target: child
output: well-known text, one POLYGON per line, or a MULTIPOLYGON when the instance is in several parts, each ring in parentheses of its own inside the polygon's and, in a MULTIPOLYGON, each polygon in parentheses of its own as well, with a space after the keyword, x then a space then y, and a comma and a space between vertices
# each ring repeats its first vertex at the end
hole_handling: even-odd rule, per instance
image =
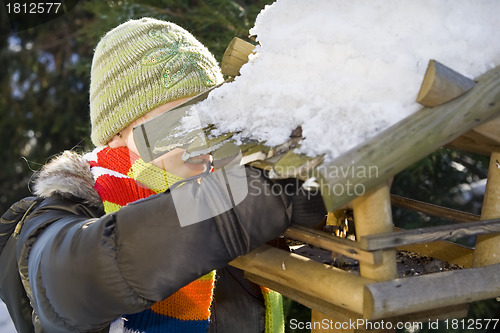
POLYGON ((182 160, 183 148, 177 148, 151 163, 145 163, 138 155, 131 133, 133 127, 222 82, 220 70, 211 53, 188 32, 172 23, 146 18, 122 24, 105 35, 96 48, 91 71, 90 106, 93 142, 97 148, 86 156, 67 151, 44 166, 37 176, 35 187, 36 198, 28 198, 16 204, 2 217, 3 227, 13 231, 12 236, 0 242, 3 248, 0 264, 0 291, 19 332, 263 332, 283 331, 279 296, 244 279, 241 271, 227 265, 230 261, 279 236, 293 222, 315 226, 325 214, 322 197, 306 194, 297 187, 295 193, 276 193, 276 185, 259 170, 244 167, 244 178, 253 185, 247 187, 244 198, 221 212, 216 208, 227 203, 227 188, 208 173, 210 156, 204 155, 182 160), (195 216, 207 216, 202 220, 183 226, 180 211, 172 198, 175 190, 195 216), (169 189, 173 183, 180 183, 175 189, 169 189))

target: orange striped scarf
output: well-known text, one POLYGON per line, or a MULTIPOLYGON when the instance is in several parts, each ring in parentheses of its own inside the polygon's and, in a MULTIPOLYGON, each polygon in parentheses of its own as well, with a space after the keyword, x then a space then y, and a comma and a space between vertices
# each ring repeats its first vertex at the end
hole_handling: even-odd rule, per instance
MULTIPOLYGON (((92 172, 95 179, 95 188, 98 192, 103 202, 106 213, 114 212, 126 204, 164 191, 174 183, 183 179, 145 162, 138 156, 124 147, 114 149, 107 147, 95 149, 88 157, 92 172)), ((166 299, 155 304, 147 310, 138 314, 126 315, 125 332, 207 332, 214 286, 215 271, 206 275, 182 288, 166 299)))

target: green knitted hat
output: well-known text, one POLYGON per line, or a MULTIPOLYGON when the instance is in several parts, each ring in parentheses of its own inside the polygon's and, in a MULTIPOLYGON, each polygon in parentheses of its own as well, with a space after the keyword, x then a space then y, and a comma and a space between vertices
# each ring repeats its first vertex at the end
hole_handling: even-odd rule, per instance
POLYGON ((135 120, 155 108, 168 102, 200 93, 217 84, 221 83, 223 79, 217 62, 209 50, 184 29, 174 24, 149 18, 126 22, 107 33, 97 45, 92 63, 90 91, 90 107, 92 131, 91 136, 92 142, 97 146, 103 146, 115 135, 135 120))

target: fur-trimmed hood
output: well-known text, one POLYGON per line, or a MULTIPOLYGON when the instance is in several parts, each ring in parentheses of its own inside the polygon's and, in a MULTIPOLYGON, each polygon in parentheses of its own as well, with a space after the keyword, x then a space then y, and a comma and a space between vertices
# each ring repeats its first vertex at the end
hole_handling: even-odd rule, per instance
POLYGON ((98 193, 94 188, 94 179, 90 170, 90 166, 84 156, 72 151, 66 151, 59 156, 53 159, 38 172, 34 184, 34 193, 38 196, 46 198, 54 194, 58 194, 66 198, 77 197, 83 200, 90 205, 95 206, 101 206, 102 202, 98 193))

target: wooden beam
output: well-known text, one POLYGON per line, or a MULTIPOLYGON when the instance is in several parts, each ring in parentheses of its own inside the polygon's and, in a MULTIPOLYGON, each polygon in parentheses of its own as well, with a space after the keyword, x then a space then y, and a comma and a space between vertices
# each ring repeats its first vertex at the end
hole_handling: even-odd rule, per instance
MULTIPOLYGON (((266 279, 261 276, 246 272, 245 273, 245 277, 255 283, 269 288, 276 291, 289 298, 309 308, 314 311, 318 311, 324 313, 333 318, 340 321, 348 321, 353 318, 363 318, 362 314, 350 311, 342 307, 328 302, 321 298, 312 296, 299 289, 289 286, 285 286, 272 280, 266 279)), ((336 285, 333 281, 331 285, 336 285)))
POLYGON ((321 164, 323 160, 323 156, 313 157, 306 156, 302 154, 295 153, 293 150, 288 150, 280 160, 275 163, 272 169, 275 176, 275 178, 296 178, 300 179, 305 180, 310 177, 311 172, 315 166, 316 167, 321 164))
MULTIPOLYGON (((269 288, 276 291, 293 300, 313 310, 313 316, 312 321, 319 321, 326 318, 328 321, 333 320, 340 322, 347 322, 364 318, 363 314, 356 313, 334 304, 326 302, 324 299, 305 294, 302 290, 288 286, 285 286, 276 282, 251 273, 245 272, 245 277, 255 283, 269 288)), ((428 310, 400 315, 395 317, 384 318, 385 321, 390 321, 394 323, 399 322, 419 321, 426 322, 430 320, 456 318, 462 318, 467 316, 468 304, 453 304, 453 305, 441 308, 428 310)))
POLYGON ((460 211, 444 207, 423 202, 395 195, 391 195, 391 203, 394 205, 410 209, 429 215, 440 217, 451 221, 458 222, 466 222, 479 221, 481 216, 474 214, 460 211))
POLYGON ((422 311, 405 314, 383 319, 392 323, 403 322, 420 322, 427 323, 431 320, 442 320, 454 318, 462 318, 467 317, 468 312, 469 304, 453 304, 453 305, 440 308, 435 308, 422 311))
POLYGON ((500 128, 500 116, 494 119, 474 128, 468 132, 445 145, 448 147, 485 155, 489 155, 498 147, 500 147, 500 131, 497 130, 500 128))
POLYGON ((229 263, 233 266, 253 274, 275 282, 284 286, 300 290, 307 294, 346 309, 353 312, 361 314, 363 310, 363 295, 364 285, 373 281, 325 264, 291 253, 268 246, 262 246, 257 249, 244 256, 238 258, 229 263))
POLYGON ((487 220, 474 222, 467 222, 441 226, 421 228, 401 231, 399 232, 391 232, 375 235, 369 235, 360 237, 359 242, 362 249, 370 251, 392 248, 410 244, 425 243, 433 241, 470 236, 474 236, 484 234, 500 232, 500 219, 487 220))
POLYGON ((424 108, 406 118, 359 146, 354 148, 329 162, 321 165, 315 169, 314 174, 322 187, 322 192, 326 207, 328 211, 333 211, 345 205, 360 195, 383 182, 462 134, 500 114, 500 66, 486 73, 478 79, 476 85, 466 94, 438 107, 430 108, 424 108), (339 177, 339 169, 345 173, 345 177, 339 177), (372 170, 371 176, 367 172, 372 170))
POLYGON ((417 97, 417 102, 428 107, 434 107, 446 103, 470 90, 474 86, 475 81, 468 78, 440 63, 434 60, 430 60, 424 78, 422 85, 417 97))
POLYGON ((256 46, 241 39, 240 38, 234 37, 231 41, 226 49, 221 62, 221 70, 223 74, 230 76, 238 76, 240 69, 244 64, 248 62, 248 56, 253 53, 256 46))
POLYGON ((425 275, 402 278, 384 282, 370 284, 365 286, 365 304, 364 313, 367 319, 377 319, 384 318, 449 306, 497 297, 500 293, 500 264, 483 267, 451 271, 425 275))
MULTIPOLYGON (((330 235, 324 232, 303 227, 294 226, 285 230, 285 235, 292 239, 298 240, 317 247, 344 255, 351 258, 364 262, 372 264, 379 264, 382 262, 381 249, 369 251, 362 247, 395 247, 393 238, 399 238, 404 235, 405 230, 396 228, 394 233, 387 234, 391 235, 389 243, 384 245, 382 241, 376 246, 374 242, 362 243, 330 235)), ((397 245, 397 249, 414 252, 466 268, 471 267, 472 261, 473 249, 450 242, 442 240, 418 243, 413 243, 406 238, 403 245, 397 245)), ((385 233, 379 238, 386 238, 385 233)), ((412 233, 415 233, 411 230, 406 230, 412 233)), ((453 226, 449 226, 453 229, 453 226)))
POLYGON ((474 128, 473 131, 480 134, 484 137, 489 139, 496 143, 496 147, 500 147, 500 133, 498 129, 500 128, 500 117, 499 117, 494 118, 494 119, 474 128))
POLYGON ((316 247, 341 254, 359 261, 374 265, 380 264, 382 261, 382 251, 373 251, 369 252, 362 249, 358 246, 357 242, 331 235, 320 231, 298 226, 289 227, 285 232, 285 236, 292 239, 301 241, 316 247))

